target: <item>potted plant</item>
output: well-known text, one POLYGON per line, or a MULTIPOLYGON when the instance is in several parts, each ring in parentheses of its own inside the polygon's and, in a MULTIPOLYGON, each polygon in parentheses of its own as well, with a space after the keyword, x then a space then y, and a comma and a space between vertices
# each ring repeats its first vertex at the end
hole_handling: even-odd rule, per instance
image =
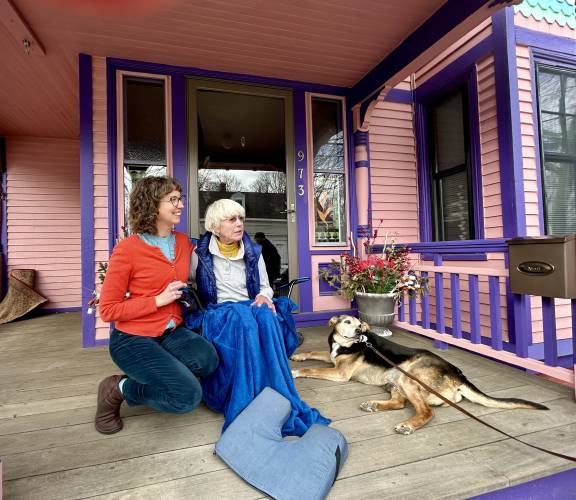
POLYGON ((340 294, 351 300, 356 299, 360 319, 367 322, 375 333, 383 336, 387 336, 392 334, 388 327, 393 323, 395 314, 395 304, 403 294, 413 295, 427 291, 427 279, 417 276, 412 269, 413 265, 410 258, 410 249, 405 246, 396 245, 393 241, 389 245, 387 236, 382 252, 374 254, 374 244, 379 230, 375 230, 372 236, 365 239, 363 244, 365 251, 363 256, 357 255, 356 248, 352 245, 352 254, 342 254, 339 261, 333 260, 331 264, 320 273, 321 278, 338 290, 340 294))

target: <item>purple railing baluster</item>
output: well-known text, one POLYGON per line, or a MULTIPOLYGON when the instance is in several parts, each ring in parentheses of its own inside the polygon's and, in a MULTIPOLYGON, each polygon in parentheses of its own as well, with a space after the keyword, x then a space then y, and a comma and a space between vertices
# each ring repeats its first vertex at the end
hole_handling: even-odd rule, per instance
POLYGON ((478 279, 478 275, 469 275, 469 288, 470 310, 471 338, 471 342, 477 344, 481 343, 480 317, 479 312, 479 302, 478 279))
POLYGON ((444 298, 443 277, 443 273, 435 272, 435 282, 436 304, 436 331, 440 333, 445 333, 444 306, 444 298))
POLYGON ((460 291, 460 285, 459 274, 455 273, 451 273, 450 278, 451 293, 452 315, 452 336, 456 338, 462 338, 461 319, 460 291))
POLYGON ((409 322, 412 326, 417 324, 417 309, 416 298, 414 294, 413 296, 409 296, 409 322))
MULTIPOLYGON (((429 293, 425 292, 422 296, 421 304, 422 318, 422 327, 428 329, 430 328, 430 314, 429 293)), ((428 278, 428 273, 423 271, 421 274, 422 278, 428 278)))
POLYGON ((532 336, 532 331, 530 307, 530 296, 519 294, 512 294, 514 321, 514 332, 509 332, 509 336, 514 336, 516 347, 516 354, 520 357, 524 358, 528 357, 528 346, 531 342, 532 336))
POLYGON ((398 301, 397 309, 398 311, 398 319, 401 323, 405 321, 405 314, 404 297, 405 296, 401 295, 398 301))
POLYGON ((501 312, 500 289, 498 276, 489 276, 489 294, 490 312, 491 334, 491 345, 494 350, 502 350, 503 346, 502 337, 502 321, 501 312))
POLYGON ((557 366, 558 362, 558 354, 556 334, 555 302, 553 298, 546 297, 542 297, 543 332, 544 340, 544 362, 550 366, 557 366))

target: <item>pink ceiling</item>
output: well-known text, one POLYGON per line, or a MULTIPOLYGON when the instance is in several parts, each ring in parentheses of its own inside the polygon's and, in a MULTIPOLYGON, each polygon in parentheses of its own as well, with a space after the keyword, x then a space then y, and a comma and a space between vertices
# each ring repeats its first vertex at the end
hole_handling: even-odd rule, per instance
POLYGON ((103 56, 108 56, 342 86, 352 86, 443 4, 445 0, 290 0, 84 0, 11 0, 45 48, 46 55, 26 55, 0 18, 0 135, 30 135, 46 137, 78 137, 78 79, 77 56, 80 52, 103 56))

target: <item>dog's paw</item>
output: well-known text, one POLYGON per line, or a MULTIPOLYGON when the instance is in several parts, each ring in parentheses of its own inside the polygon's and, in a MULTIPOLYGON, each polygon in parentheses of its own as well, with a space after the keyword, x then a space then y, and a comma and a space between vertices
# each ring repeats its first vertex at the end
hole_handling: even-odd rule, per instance
POLYGON ((292 377, 294 378, 294 379, 299 377, 299 370, 291 370, 292 377))
POLYGON ((415 432, 415 429, 410 425, 405 422, 403 422, 398 424, 394 427, 394 431, 397 433, 405 435, 409 435, 415 432))
POLYGON ((289 358, 293 361, 304 361, 308 358, 307 357, 304 353, 297 353, 299 354, 294 354, 289 358))
POLYGON ((375 412, 379 411, 377 407, 377 402, 373 401, 365 401, 360 404, 360 409, 367 412, 375 412))

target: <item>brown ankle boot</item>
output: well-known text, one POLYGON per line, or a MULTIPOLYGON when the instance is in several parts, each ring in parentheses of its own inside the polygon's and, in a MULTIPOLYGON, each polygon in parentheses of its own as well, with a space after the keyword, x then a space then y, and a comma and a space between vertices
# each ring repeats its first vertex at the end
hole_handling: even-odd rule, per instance
POLYGON ((97 431, 103 434, 112 434, 120 431, 123 427, 123 423, 119 413, 121 405, 124 399, 118 387, 118 383, 124 377, 119 375, 113 375, 102 380, 98 389, 97 408, 95 418, 95 426, 97 431))

